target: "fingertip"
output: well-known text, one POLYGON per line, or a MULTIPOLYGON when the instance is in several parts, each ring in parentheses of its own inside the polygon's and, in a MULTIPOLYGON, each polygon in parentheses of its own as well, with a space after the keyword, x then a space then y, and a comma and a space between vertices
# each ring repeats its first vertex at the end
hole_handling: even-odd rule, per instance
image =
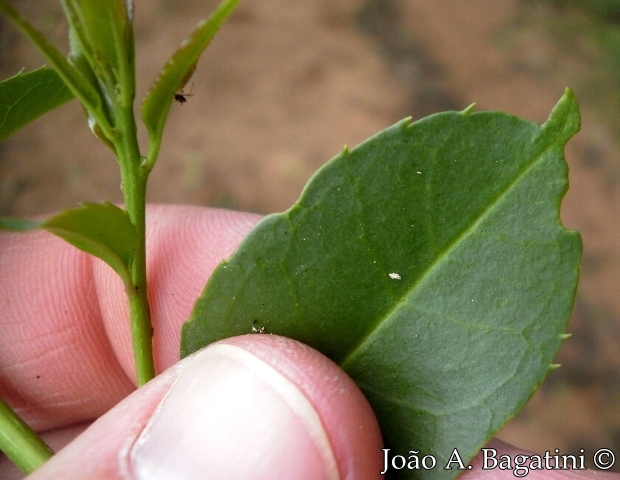
POLYGON ((251 335, 222 341, 198 353, 179 379, 132 449, 130 456, 131 469, 136 479, 170 478, 173 474, 185 479, 200 478, 229 478, 262 479, 272 478, 361 479, 379 478, 381 462, 381 437, 376 420, 364 397, 353 383, 336 365, 314 350, 290 339, 268 335, 251 335))
POLYGON ((271 335, 250 335, 221 341, 188 357, 126 398, 36 472, 32 478, 152 480, 178 478, 186 480, 209 478, 271 479, 276 478, 298 479, 361 480, 380 478, 382 456, 380 431, 373 413, 362 394, 341 369, 318 352, 293 340, 271 335))
MULTIPOLYGON (((23 234, 2 232, 0 236, 0 349, 2 353, 0 372, 4 398, 36 430, 53 429, 97 418, 135 389, 135 372, 127 298, 121 281, 113 270, 102 261, 88 255, 47 232, 36 231, 23 234)), ((187 319, 211 272, 220 261, 230 255, 261 216, 239 212, 188 206, 152 205, 147 213, 149 297, 155 334, 153 345, 157 372, 163 371, 179 359, 180 328, 187 319)))
POLYGON ((383 442, 378 422, 366 398, 348 375, 332 361, 309 346, 285 337, 261 334, 263 335, 248 335, 226 339, 225 343, 241 347, 267 363, 282 376, 290 380, 309 401, 318 415, 325 429, 336 459, 342 479, 367 479, 380 478, 383 442))
POLYGON ((147 232, 149 297, 155 334, 154 339, 154 346, 157 369, 162 371, 177 362, 179 357, 180 334, 183 323, 190 317, 194 304, 204 288, 207 280, 219 263, 232 254, 242 240, 259 220, 261 216, 244 212, 189 206, 163 205, 153 205, 148 208, 147 219, 147 232))

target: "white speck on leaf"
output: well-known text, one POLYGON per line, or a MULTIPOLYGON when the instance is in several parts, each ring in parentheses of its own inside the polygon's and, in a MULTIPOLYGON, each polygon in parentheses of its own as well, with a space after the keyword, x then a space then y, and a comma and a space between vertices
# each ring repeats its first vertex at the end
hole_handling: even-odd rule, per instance
POLYGON ((392 279, 397 280, 401 280, 401 276, 397 273, 390 273, 389 276, 392 279))

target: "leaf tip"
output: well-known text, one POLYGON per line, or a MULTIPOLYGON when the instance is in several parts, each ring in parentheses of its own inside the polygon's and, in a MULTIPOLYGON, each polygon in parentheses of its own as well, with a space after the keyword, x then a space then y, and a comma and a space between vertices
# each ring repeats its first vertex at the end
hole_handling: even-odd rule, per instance
POLYGON ((549 364, 549 369, 547 370, 551 371, 556 370, 561 367, 561 364, 549 364))
POLYGON ((463 116, 467 116, 471 114, 475 108, 476 104, 475 102, 471 104, 459 113, 463 116))
POLYGON ((341 153, 343 154, 341 155, 348 155, 350 152, 348 145, 345 144, 343 148, 341 153))
POLYGON ((564 333, 566 334, 561 334, 559 337, 561 341, 564 341, 568 339, 573 335, 569 333, 564 333))

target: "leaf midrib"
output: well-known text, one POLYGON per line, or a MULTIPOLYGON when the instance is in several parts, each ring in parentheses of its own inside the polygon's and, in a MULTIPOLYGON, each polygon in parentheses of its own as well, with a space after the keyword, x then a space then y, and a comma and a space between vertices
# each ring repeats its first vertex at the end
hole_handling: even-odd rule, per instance
MULTIPOLYGON (((457 249, 461 242, 484 221, 497 206, 530 171, 544 158, 546 153, 555 146, 555 142, 550 142, 547 146, 541 150, 537 157, 535 156, 529 164, 508 186, 494 201, 490 202, 489 206, 465 229, 450 242, 444 250, 438 254, 435 260, 430 263, 427 267, 417 278, 418 278, 406 292, 400 301, 393 304, 369 332, 366 336, 362 337, 360 340, 339 363, 340 367, 347 371, 347 364, 364 345, 370 341, 377 331, 381 329, 384 324, 389 321, 393 314, 400 306, 407 299, 412 295, 415 290, 421 286, 428 275, 437 265, 442 263, 445 258, 453 251, 457 249)), ((538 137, 545 132, 543 127, 537 133, 538 137)))

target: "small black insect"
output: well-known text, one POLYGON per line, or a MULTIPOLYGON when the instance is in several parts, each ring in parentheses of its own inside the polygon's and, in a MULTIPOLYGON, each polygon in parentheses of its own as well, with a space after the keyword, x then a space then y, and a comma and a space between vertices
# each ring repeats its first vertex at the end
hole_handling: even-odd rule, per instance
POLYGON ((180 104, 187 103, 187 97, 189 97, 193 96, 193 82, 189 93, 185 94, 182 88, 179 93, 175 93, 174 96, 174 100, 176 101, 180 104))

